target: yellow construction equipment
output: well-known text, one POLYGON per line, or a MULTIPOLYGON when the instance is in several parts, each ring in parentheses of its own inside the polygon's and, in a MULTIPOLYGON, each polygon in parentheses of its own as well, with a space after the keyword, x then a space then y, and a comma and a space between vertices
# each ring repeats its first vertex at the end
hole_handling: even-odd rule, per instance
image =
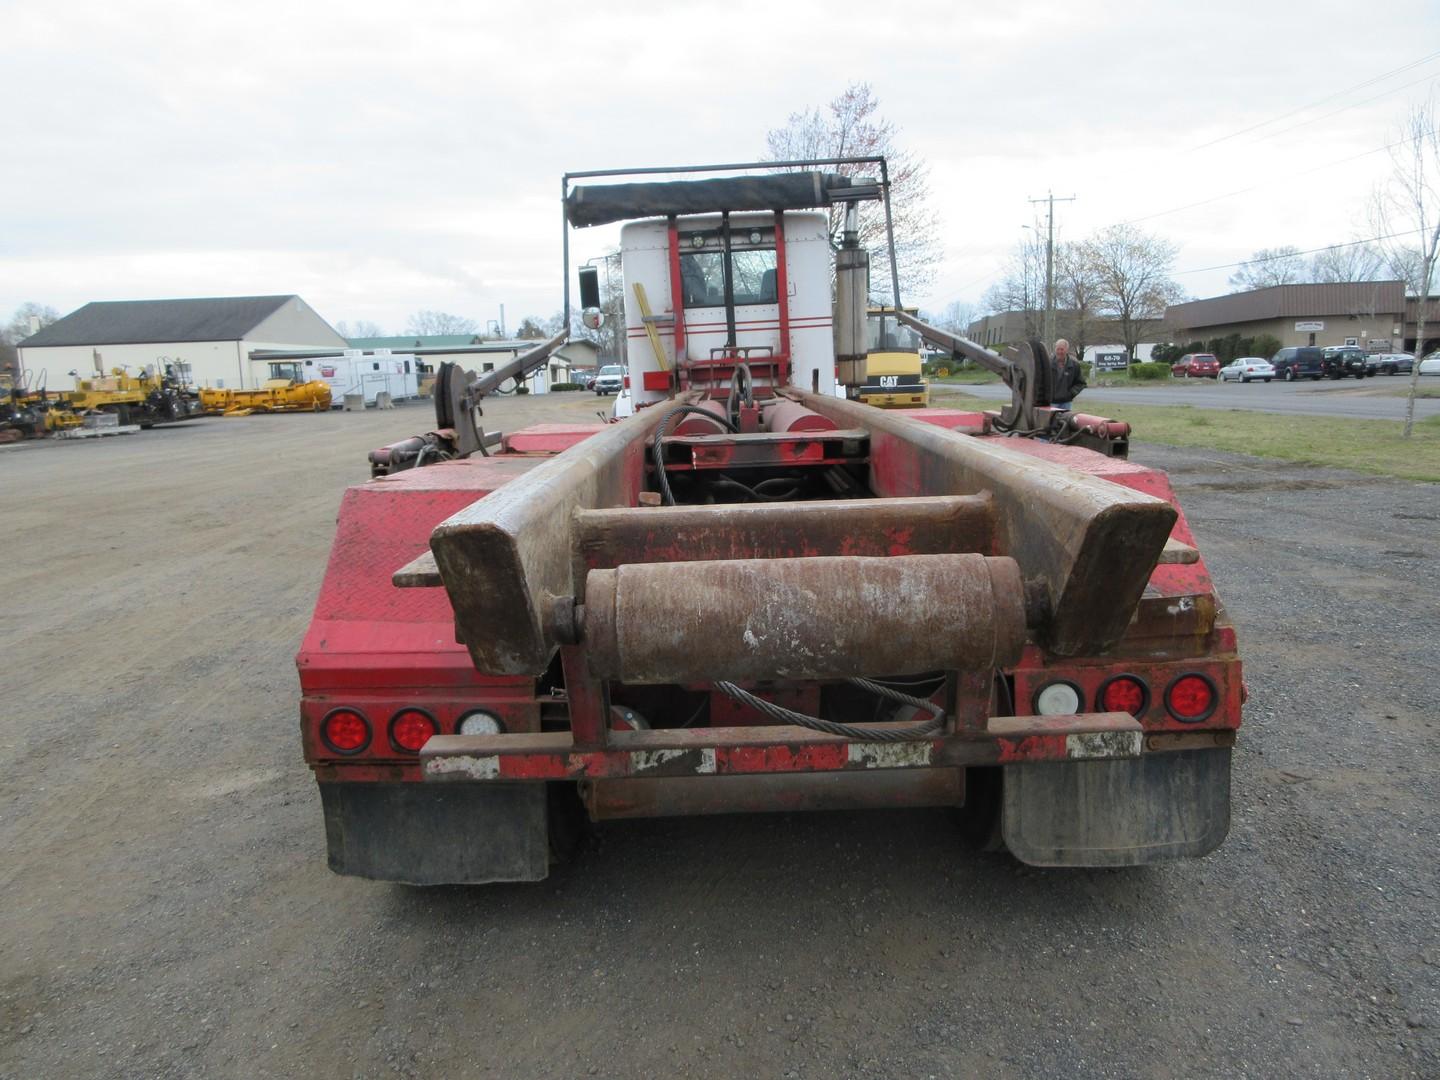
POLYGON ((163 372, 148 368, 136 376, 129 375, 123 367, 112 368, 110 375, 85 378, 76 375, 76 388, 59 394, 59 400, 74 413, 103 412, 115 414, 121 425, 135 424, 143 428, 188 420, 201 414, 200 406, 183 377, 168 366, 163 372))
POLYGON ((254 389, 222 389, 202 388, 199 392, 201 407, 205 413, 229 416, 244 416, 256 413, 305 411, 310 412, 326 412, 332 405, 332 392, 328 383, 322 380, 304 380, 299 363, 293 362, 271 362, 271 376, 261 387, 254 389))
POLYGON ((34 387, 8 370, 0 370, 0 443, 36 437, 80 426, 83 420, 64 402, 59 394, 47 392, 43 387, 34 387))
MULTIPOLYGON (((913 329, 898 322, 893 309, 871 307, 867 312, 866 328, 869 348, 866 359, 864 383, 856 388, 856 396, 865 403, 884 408, 922 408, 928 405, 928 384, 922 376, 921 338, 913 329)), ((918 308, 905 308, 908 315, 918 315, 918 308)))

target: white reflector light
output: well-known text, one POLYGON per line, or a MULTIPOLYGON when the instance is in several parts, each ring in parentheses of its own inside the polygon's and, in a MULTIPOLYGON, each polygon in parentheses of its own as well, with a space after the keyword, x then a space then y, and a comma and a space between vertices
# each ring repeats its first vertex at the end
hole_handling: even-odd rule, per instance
POLYGON ((494 735, 502 732, 504 728, 499 718, 489 712, 475 711, 462 716, 458 729, 459 733, 465 735, 494 735))
POLYGON ((1035 700, 1038 713, 1046 716, 1078 714, 1080 707, 1080 697, 1074 687, 1065 682, 1055 682, 1044 687, 1037 695, 1035 700))

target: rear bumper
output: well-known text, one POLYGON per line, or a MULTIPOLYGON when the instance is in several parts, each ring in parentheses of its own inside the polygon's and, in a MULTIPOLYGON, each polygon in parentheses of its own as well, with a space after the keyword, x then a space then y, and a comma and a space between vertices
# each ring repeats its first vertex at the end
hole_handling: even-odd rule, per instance
POLYGON ((1233 732, 1204 731, 1187 736, 1146 736, 1137 720, 1123 713, 1099 713, 1065 717, 992 717, 985 732, 959 732, 903 742, 855 741, 794 726, 610 731, 605 747, 577 747, 570 732, 432 737, 420 754, 422 777, 429 782, 494 783, 623 778, 645 778, 946 768, 1033 762, 1070 762, 1137 758, 1150 746, 1212 746, 1233 741, 1233 732))

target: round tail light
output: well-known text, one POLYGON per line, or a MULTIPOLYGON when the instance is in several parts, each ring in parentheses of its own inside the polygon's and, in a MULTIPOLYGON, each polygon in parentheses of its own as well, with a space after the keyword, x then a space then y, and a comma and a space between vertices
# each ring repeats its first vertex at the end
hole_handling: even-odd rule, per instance
POLYGON ((1149 692, 1144 682, 1134 676, 1120 675, 1114 677, 1103 684, 1098 695, 1097 704, 1100 711, 1107 712, 1122 712, 1138 717, 1143 714, 1148 704, 1149 692))
POLYGON ((1179 677, 1172 682, 1166 692, 1165 701, 1168 711, 1179 721, 1192 723, 1204 720, 1214 711, 1217 703, 1217 696, 1214 686, 1208 678, 1199 674, 1187 674, 1179 677))
POLYGON ((1055 681, 1044 686, 1035 694, 1034 705, 1036 713, 1043 716, 1072 715, 1079 713, 1081 706, 1081 697, 1079 691, 1073 684, 1063 681, 1055 681))
POLYGON ((322 721, 320 728, 322 738, 329 749, 339 754, 348 755, 359 753, 369 745, 371 738, 371 729, 368 719, 361 713, 353 709, 337 708, 328 713, 322 721))
POLYGON ((421 709, 404 709, 395 714, 390 723, 390 734, 391 742, 397 750, 412 753, 418 753, 432 735, 438 734, 439 728, 435 719, 428 713, 421 709))
POLYGON ((503 721, 495 714, 482 710, 474 710, 463 715, 457 724, 456 730, 458 734, 467 735, 493 735, 502 733, 506 730, 503 721))

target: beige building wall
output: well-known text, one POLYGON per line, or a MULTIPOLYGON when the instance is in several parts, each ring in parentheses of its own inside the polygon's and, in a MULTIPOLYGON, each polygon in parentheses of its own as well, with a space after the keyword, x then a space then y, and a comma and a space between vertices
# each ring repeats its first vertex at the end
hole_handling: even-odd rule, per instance
POLYGON ((36 347, 20 349, 22 365, 38 380, 42 371, 46 373, 50 390, 74 389, 74 379, 68 374, 72 369, 84 378, 109 373, 114 367, 124 367, 133 375, 139 374, 145 367, 179 361, 191 364, 191 380, 197 385, 240 387, 247 371, 236 342, 195 342, 141 343, 36 347))
MULTIPOLYGON (((1394 315, 1354 316, 1343 314, 1308 317, 1258 320, 1212 326, 1176 329, 1176 343, 1184 344, 1194 340, 1205 340, 1237 334, 1243 338, 1268 334, 1280 340, 1282 346, 1300 346, 1313 344, 1322 347, 1343 345, 1352 337, 1360 348, 1370 348, 1370 341, 1393 342, 1393 347, 1398 350, 1401 328, 1394 315)), ((1391 351, 1392 345, 1388 344, 1378 351, 1391 351)))

